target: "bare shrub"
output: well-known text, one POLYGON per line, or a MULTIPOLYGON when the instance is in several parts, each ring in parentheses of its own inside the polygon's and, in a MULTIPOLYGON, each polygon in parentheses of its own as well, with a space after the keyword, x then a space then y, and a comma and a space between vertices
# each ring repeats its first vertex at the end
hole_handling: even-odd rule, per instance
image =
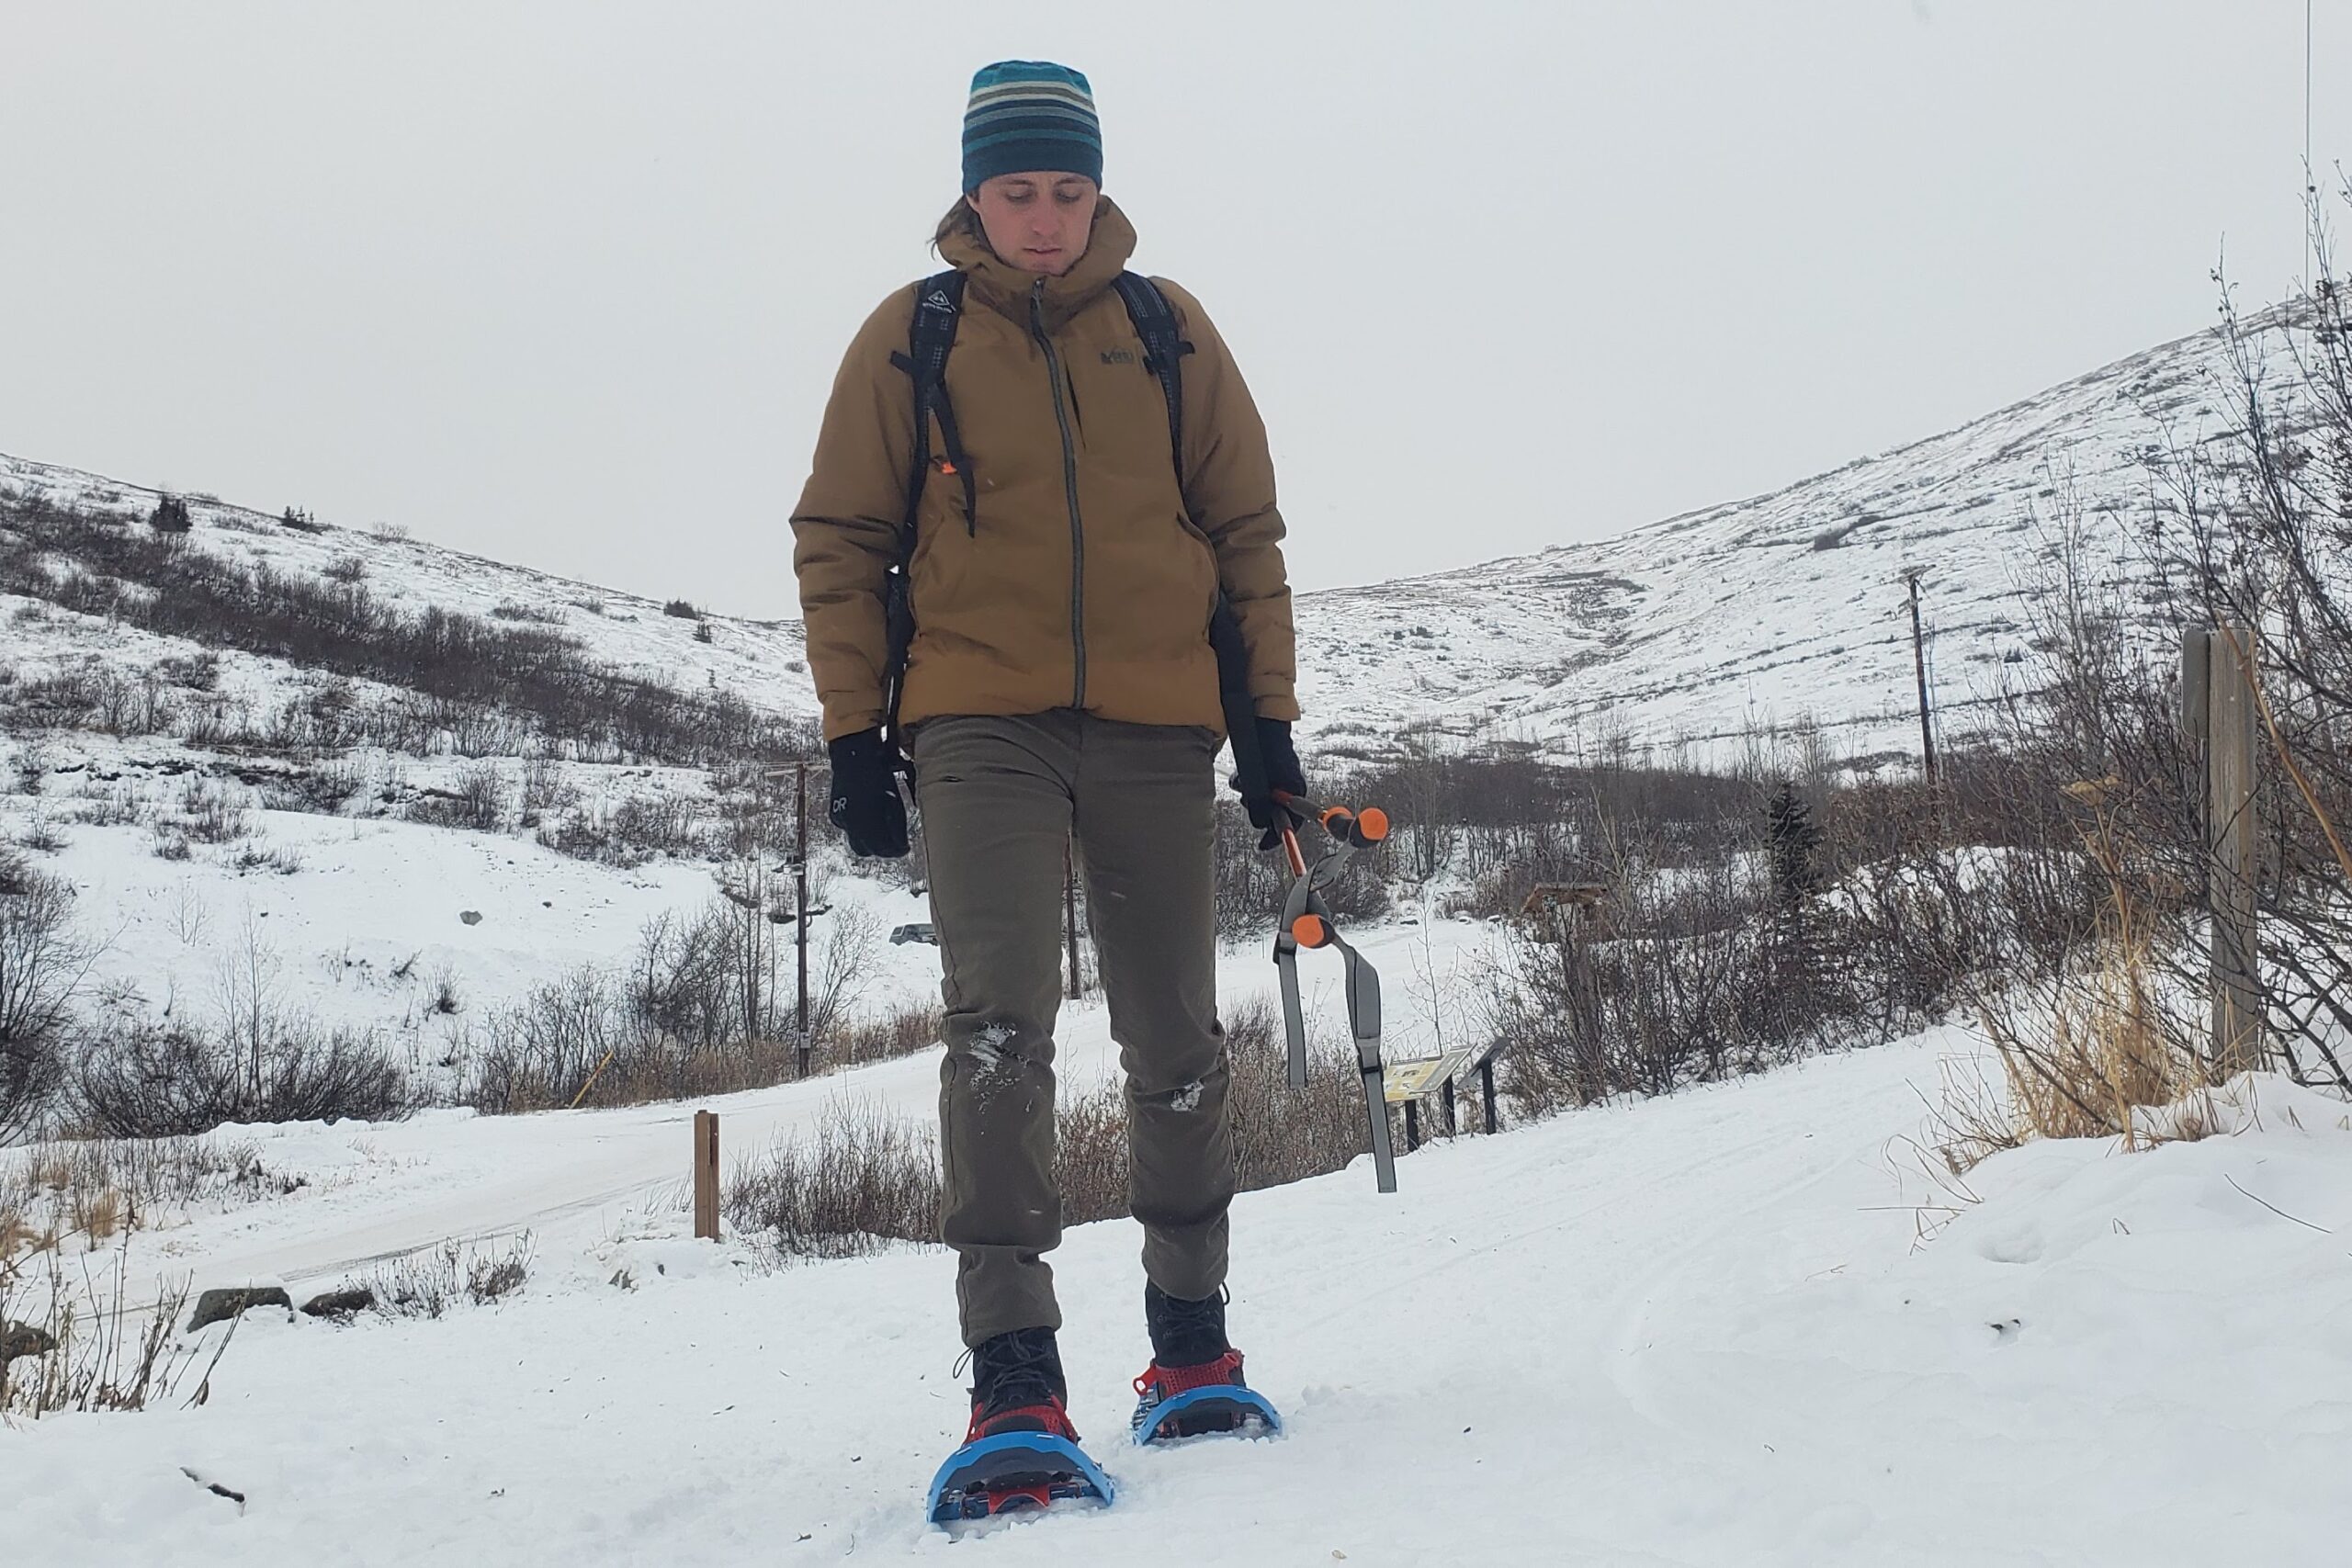
POLYGON ((269 777, 259 785, 262 807, 270 810, 332 816, 340 815, 348 803, 367 790, 369 783, 365 770, 354 762, 337 761, 309 767, 299 766, 269 777))
POLYGON ((503 824, 505 787, 501 769, 495 761, 481 761, 460 770, 450 791, 429 791, 411 805, 408 814, 411 819, 434 825, 486 832, 498 831, 503 824))
MULTIPOLYGON (((537 989, 519 1005, 494 1010, 467 1032, 468 1101, 487 1113, 515 1112, 577 1104, 612 1106, 763 1087, 797 1076, 802 1059, 789 1031, 793 1007, 775 926, 721 899, 695 918, 661 916, 642 931, 638 956, 621 976, 594 964, 537 989)), ((818 1066, 838 1066, 850 1049, 877 1049, 924 1026, 908 1020, 884 1026, 854 1047, 850 1019, 872 968, 878 924, 872 912, 855 907, 839 911, 815 950, 811 976, 812 1057, 818 1066)))
POLYGON ((99 953, 98 946, 77 934, 74 922, 74 894, 70 884, 28 866, 12 852, 0 847, 0 1145, 24 1135, 40 1122, 62 1077, 65 1049, 73 1026, 73 1005, 99 953))
POLYGON ((119 1229, 126 1233, 201 1205, 235 1205, 290 1195, 308 1185, 307 1178, 268 1170, 252 1142, 209 1137, 59 1139, 0 1157, 0 1214, 14 1215, 17 1225, 50 1247, 78 1235, 98 1241, 119 1229))
MULTIPOLYGON (((2086 855, 2105 892, 2086 938, 2043 987, 1980 987, 1975 1011, 1998 1055, 2007 1082, 2007 1113, 2015 1138, 2119 1135, 2127 1149, 2138 1146, 2145 1109, 2175 1105, 2190 1090, 2213 1085, 2216 1069, 2185 1021, 2179 995, 2169 997, 2155 954, 2160 944, 2179 943, 2184 934, 2142 890, 2154 872, 2125 834, 2104 787, 2083 783, 2074 792, 2086 808, 2080 829, 2086 855)), ((1947 1153, 1963 1144, 1988 1152, 2003 1141, 1981 1134, 1972 1139, 1947 1139, 1947 1153)), ((1974 1131, 1985 1120, 1963 1108, 1947 1111, 1947 1121, 1974 1131)))
POLYGON ((527 1280, 534 1252, 533 1235, 527 1230, 512 1238, 502 1250, 454 1239, 390 1260, 355 1282, 371 1292, 375 1310, 387 1316, 438 1319, 458 1305, 489 1305, 514 1293, 527 1280))
POLYGON ((109 786, 95 784, 85 788, 82 804, 75 807, 74 818, 85 825, 96 827, 135 826, 144 819, 144 803, 135 785, 120 784, 109 786))
POLYGON ((264 872, 280 875, 292 875, 302 870, 303 863, 299 852, 291 848, 256 843, 242 847, 229 862, 232 868, 241 873, 264 872))
POLYGON ((227 783, 192 775, 184 789, 175 827, 189 840, 209 844, 223 844, 234 841, 251 831, 250 815, 227 783))
MULTIPOLYGON (((341 1028, 324 1030, 308 1019, 273 1018, 267 1032, 242 1036, 173 1024, 130 1027, 90 1043, 74 1074, 68 1095, 74 1122, 99 1135, 139 1138, 198 1134, 228 1122, 398 1119, 410 1113, 417 1104, 403 1074, 374 1035, 341 1028)), ((232 1032, 250 1022, 250 1014, 232 1020, 232 1032)))
POLYGON ((789 1258, 838 1258, 864 1255, 893 1242, 932 1242, 937 1239, 940 1184, 937 1142, 930 1128, 872 1103, 836 1097, 826 1103, 812 1127, 779 1142, 763 1156, 735 1167, 722 1194, 722 1211, 737 1234, 752 1236, 789 1258))
POLYGON ((134 676, 110 665, 91 674, 91 727, 117 736, 141 736, 167 732, 177 717, 178 701, 157 671, 144 671, 134 676))
POLYGON ((816 1056, 821 1066, 848 1066, 897 1058, 934 1048, 941 1043, 944 1032, 944 1009, 936 1002, 899 1003, 875 1016, 854 1018, 817 1038, 816 1056))
POLYGON ((629 795, 609 807, 582 807, 541 824, 537 837, 543 845, 571 856, 632 867, 659 853, 691 855, 702 850, 703 808, 696 800, 681 795, 629 795))
POLYGON ((520 826, 527 829, 539 829, 550 814, 575 804, 579 792, 566 779, 560 763, 554 758, 543 752, 527 759, 523 770, 520 826))
POLYGON ((0 1258, 0 1317, 39 1327, 55 1348, 45 1353, 0 1362, 0 1415, 35 1419, 62 1412, 135 1412, 173 1400, 192 1374, 198 1381, 187 1404, 201 1404, 209 1396, 210 1376, 235 1335, 233 1324, 207 1356, 199 1344, 181 1341, 176 1326, 190 1292, 187 1280, 168 1286, 153 1304, 135 1300, 129 1282, 128 1248, 115 1248, 112 1270, 68 1272, 59 1249, 41 1252, 42 1266, 37 1273, 0 1258))

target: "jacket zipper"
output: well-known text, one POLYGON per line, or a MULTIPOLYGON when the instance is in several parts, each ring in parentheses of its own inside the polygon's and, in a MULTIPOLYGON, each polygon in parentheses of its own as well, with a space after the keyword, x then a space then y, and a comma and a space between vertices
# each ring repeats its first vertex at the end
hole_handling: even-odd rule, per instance
POLYGON ((1074 654, 1073 709, 1083 709, 1085 703, 1086 655, 1083 635, 1083 544, 1074 445, 1067 407, 1059 361, 1043 322, 1042 301, 1047 279, 1041 276, 1033 288, 1030 302, 1033 333, 1043 349, 1052 386, 1055 412, 1061 438, 1066 493, 1072 541, 1071 628, 1074 654))

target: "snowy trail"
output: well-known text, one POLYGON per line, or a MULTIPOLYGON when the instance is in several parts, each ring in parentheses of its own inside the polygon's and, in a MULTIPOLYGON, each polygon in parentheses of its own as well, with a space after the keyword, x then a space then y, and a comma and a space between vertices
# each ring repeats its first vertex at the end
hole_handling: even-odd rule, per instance
POLYGON ((41 1562, 421 1562, 444 1552, 503 1563, 742 1563, 956 1553, 987 1562, 2039 1564, 2338 1562, 2352 1509, 2336 1482, 2352 1455, 2352 1274, 2339 1234, 2352 1224, 2352 1125, 2342 1106, 2280 1089, 2260 1131, 2125 1157, 2095 1144, 2041 1145, 1995 1158, 1972 1176, 1984 1200, 1922 1245, 1902 1149, 1950 1038, 1925 1041, 1422 1151, 1402 1162, 1403 1192, 1382 1200, 1363 1169, 1244 1198, 1236 1210, 1235 1336, 1290 1424, 1283 1440, 1138 1453, 1124 1445, 1127 1379, 1145 1361, 1133 1225, 1082 1226, 1057 1255, 1075 1419, 1123 1488, 1114 1510, 1026 1522, 954 1544, 917 1521, 921 1486, 963 1425, 947 1257, 930 1250, 764 1272, 734 1249, 666 1237, 609 1241, 569 1276, 552 1258, 518 1299, 433 1322, 325 1325, 249 1316, 203 1410, 57 1419, 0 1437, 0 1533, 41 1562), (182 1466, 247 1494, 243 1511, 189 1483, 182 1466), (637 1288, 604 1284, 617 1258, 637 1288))
MULTIPOLYGON (((156 1234, 135 1252, 162 1279, 192 1274, 198 1288, 281 1279, 292 1286, 333 1283, 341 1274, 449 1240, 476 1241, 530 1231, 542 1251, 576 1251, 647 1224, 665 1224, 684 1207, 693 1111, 707 1107, 721 1115, 723 1160, 729 1166, 809 1124, 837 1098, 869 1101, 925 1120, 935 1114, 938 1054, 928 1052, 763 1089, 629 1109, 491 1118, 445 1111, 356 1129, 313 1124, 232 1127, 224 1135, 254 1143, 267 1169, 323 1172, 319 1187, 287 1202, 239 1209, 156 1234)), ((1116 1051, 1100 999, 1066 1004, 1057 1037, 1057 1075, 1069 1091, 1085 1091, 1116 1076, 1116 1051)), ((1421 1052, 1409 995, 1419 929, 1386 925, 1363 933, 1359 945, 1391 976, 1390 1055, 1400 1058, 1421 1052)), ((1261 950, 1245 944, 1221 959, 1221 993, 1229 1007, 1256 994, 1271 998, 1272 972, 1261 950)), ((1445 964, 1486 934, 1476 924, 1439 922, 1428 932, 1435 963, 1445 964)), ((1310 1010, 1338 1014, 1332 975, 1308 976, 1310 1010)))

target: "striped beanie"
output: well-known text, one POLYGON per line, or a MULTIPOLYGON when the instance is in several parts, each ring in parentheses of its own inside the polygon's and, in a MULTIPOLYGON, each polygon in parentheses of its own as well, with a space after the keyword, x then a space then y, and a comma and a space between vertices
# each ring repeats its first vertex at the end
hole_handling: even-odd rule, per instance
POLYGON ((1006 61, 984 66, 974 76, 962 135, 963 190, 969 194, 987 179, 1007 174, 1035 171, 1072 172, 1100 183, 1102 168, 1102 136, 1090 85, 1082 73, 1047 62, 1006 61))

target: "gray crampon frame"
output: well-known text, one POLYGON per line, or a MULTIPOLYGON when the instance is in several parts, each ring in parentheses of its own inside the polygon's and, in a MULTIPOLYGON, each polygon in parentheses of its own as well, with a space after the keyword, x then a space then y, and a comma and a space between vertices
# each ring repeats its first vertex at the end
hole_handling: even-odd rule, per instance
POLYGON ((1356 815, 1341 808, 1319 809, 1303 799, 1289 798, 1283 803, 1317 824, 1326 835, 1327 848, 1311 866, 1306 863, 1294 826, 1283 823, 1281 837, 1295 879, 1285 901, 1274 941, 1273 958, 1278 969, 1288 1053, 1288 1082, 1294 1089, 1306 1088, 1307 1080, 1306 1036, 1297 964, 1301 945, 1335 948, 1343 958, 1346 1003, 1366 1106, 1378 1190, 1389 1194, 1397 1190, 1392 1140, 1385 1099, 1380 980, 1375 968, 1339 933, 1337 923, 1322 896, 1358 849, 1368 847, 1385 833, 1385 820, 1376 813, 1364 814, 1383 822, 1378 830, 1369 832, 1356 815), (1312 916, 1309 931, 1319 939, 1302 943, 1298 928, 1312 916))

